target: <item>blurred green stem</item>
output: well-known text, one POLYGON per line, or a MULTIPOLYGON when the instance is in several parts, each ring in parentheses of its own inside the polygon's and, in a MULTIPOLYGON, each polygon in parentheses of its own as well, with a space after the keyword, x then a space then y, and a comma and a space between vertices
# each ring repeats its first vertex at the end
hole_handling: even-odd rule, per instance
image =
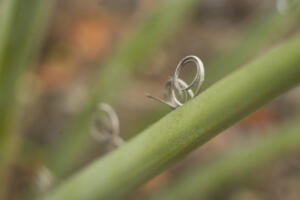
POLYGON ((259 55, 262 51, 266 47, 282 37, 287 33, 299 22, 300 15, 300 11, 299 0, 298 3, 292 4, 294 5, 288 13, 284 14, 279 14, 276 10, 268 14, 264 13, 254 18, 247 27, 246 27, 241 36, 231 47, 214 58, 210 64, 208 70, 206 70, 206 76, 207 78, 203 85, 204 90, 228 74, 232 72, 248 61, 252 58, 259 55))
POLYGON ((192 169, 188 169, 188 171, 179 178, 169 185, 148 197, 144 197, 143 199, 152 200, 171 200, 194 199, 206 199, 208 198, 223 187, 236 181, 241 179, 258 168, 273 160, 277 159, 295 150, 300 150, 300 117, 292 119, 282 125, 275 128, 266 135, 258 137, 254 140, 243 145, 239 145, 239 148, 235 148, 235 150, 229 152, 218 159, 207 164, 197 166, 192 169))
POLYGON ((138 186, 168 167, 172 163, 176 160, 207 141, 225 129, 243 118, 286 91, 294 87, 300 83, 300 34, 265 55, 228 76, 214 85, 197 97, 169 114, 124 145, 109 154, 102 159, 96 161, 78 173, 71 177, 43 198, 43 200, 57 200, 70 199, 77 200, 116 199, 131 191, 138 186))
POLYGON ((0 30, 0 114, 0 145, 1 149, 0 156, 0 199, 4 199, 4 193, 6 192, 8 184, 7 180, 9 175, 8 170, 16 156, 20 142, 20 136, 18 127, 18 123, 20 110, 17 99, 18 89, 23 72, 31 63, 33 57, 37 52, 37 48, 41 38, 50 7, 51 1, 29 0, 4 0, 1 4, 1 10, 2 10, 0 22, 1 29, 0 30))
POLYGON ((119 93, 137 70, 143 68, 147 59, 156 52, 161 45, 183 22, 193 11, 201 1, 193 0, 163 0, 152 13, 150 13, 137 29, 131 34, 130 38, 122 43, 115 51, 107 63, 101 69, 95 77, 95 81, 91 85, 89 96, 87 102, 79 113, 73 119, 70 126, 65 130, 64 137, 60 139, 59 143, 54 146, 54 148, 49 150, 50 157, 49 166, 58 177, 65 175, 76 162, 78 158, 82 158, 89 149, 92 139, 88 133, 88 129, 91 119, 91 115, 95 112, 98 102, 108 102, 119 97, 119 93))

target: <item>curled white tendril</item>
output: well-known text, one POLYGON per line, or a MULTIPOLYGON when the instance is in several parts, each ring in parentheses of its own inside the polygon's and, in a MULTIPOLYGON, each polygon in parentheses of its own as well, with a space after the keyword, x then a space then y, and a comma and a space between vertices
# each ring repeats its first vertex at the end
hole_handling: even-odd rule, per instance
POLYGON ((93 122, 96 123, 98 119, 100 122, 106 126, 106 128, 102 127, 101 128, 101 129, 94 124, 91 127, 91 134, 94 139, 100 142, 109 141, 116 146, 121 146, 124 142, 124 140, 119 136, 120 130, 119 119, 116 113, 112 107, 108 104, 104 103, 100 103, 98 106, 99 111, 101 111, 106 114, 102 116, 101 117, 100 119, 95 116, 93 122))
POLYGON ((161 99, 153 96, 149 94, 146 94, 147 97, 167 105, 173 109, 175 109, 181 106, 189 100, 193 98, 197 95, 198 95, 201 87, 203 83, 205 74, 204 67, 202 62, 198 57, 194 56, 190 55, 192 56, 187 56, 182 59, 178 64, 174 73, 173 77, 168 80, 165 85, 167 92, 165 96, 165 99, 161 99), (182 69, 186 64, 191 62, 194 63, 196 67, 196 74, 193 80, 190 84, 188 84, 183 80, 179 78, 180 73, 182 69), (195 87, 196 86, 195 92, 191 89, 195 87))
POLYGON ((49 190, 52 187, 56 180, 56 178, 53 172, 51 171, 46 167, 45 166, 41 166, 36 172, 35 181, 35 183, 37 187, 40 191, 45 192, 49 190))

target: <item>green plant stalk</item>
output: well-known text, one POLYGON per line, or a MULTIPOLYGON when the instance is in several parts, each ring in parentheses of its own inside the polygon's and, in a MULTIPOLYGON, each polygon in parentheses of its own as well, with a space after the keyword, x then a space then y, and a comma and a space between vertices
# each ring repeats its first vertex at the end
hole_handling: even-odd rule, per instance
POLYGON ((49 151, 50 156, 49 167, 58 177, 65 175, 74 165, 78 159, 83 157, 89 148, 92 139, 88 133, 90 123, 92 114, 94 113, 99 102, 110 102, 118 97, 119 93, 117 91, 121 90, 135 73, 144 66, 145 61, 158 50, 161 45, 186 19, 193 11, 201 1, 193 0, 188 0, 184 1, 178 0, 164 0, 158 7, 158 9, 149 14, 143 22, 131 35, 129 39, 125 41, 118 47, 109 60, 95 76, 95 80, 92 84, 89 94, 89 98, 81 111, 74 118, 70 125, 64 133, 65 137, 61 138, 60 142, 49 151))
POLYGON ((255 18, 245 30, 242 34, 239 40, 236 41, 230 48, 225 51, 212 61, 209 68, 206 71, 207 79, 203 85, 203 89, 207 89, 211 85, 225 76, 238 68, 243 64, 259 54, 261 50, 274 42, 290 31, 292 27, 298 24, 300 16, 300 11, 299 0, 298 3, 293 3, 294 7, 287 13, 283 15, 273 11, 272 14, 263 14, 255 18))
POLYGON ((197 97, 171 113, 119 148, 109 154, 102 159, 97 160, 80 172, 69 178, 57 188, 41 199, 46 200, 60 200, 67 199, 80 200, 87 199, 91 200, 102 199, 116 199, 129 192, 138 186, 165 169, 172 163, 195 148, 203 144, 225 129, 251 113, 281 94, 299 84, 300 80, 300 69, 299 65, 300 57, 300 35, 281 45, 248 65, 233 73, 217 83, 197 97))
MULTIPOLYGON (((265 13, 254 18, 251 22, 245 29, 239 38, 229 47, 224 50, 222 50, 220 54, 208 62, 206 70, 205 81, 201 89, 203 91, 219 80, 232 72, 257 55, 261 50, 274 42, 291 30, 292 27, 299 22, 300 6, 296 4, 290 11, 284 15, 280 14, 272 9, 270 13, 265 13)), ((127 139, 135 135, 156 121, 171 110, 160 104, 158 106, 153 108, 150 112, 143 116, 131 127, 124 134, 127 139)))
POLYGON ((1 149, 0 156, 0 198, 4 199, 3 195, 8 185, 7 181, 9 165, 14 161, 20 144, 20 136, 18 128, 18 124, 20 108, 18 104, 17 95, 22 73, 30 64, 34 56, 37 52, 37 48, 44 31, 45 23, 47 21, 48 11, 52 1, 28 0, 6 0, 1 3, 2 12, 0 24, 1 27, 0 32, 0 114, 0 145, 1 149))
POLYGON ((299 116, 289 121, 271 131, 269 131, 268 136, 261 136, 256 138, 250 142, 248 140, 247 144, 241 145, 237 148, 228 152, 220 158, 207 164, 197 166, 192 169, 190 169, 184 174, 170 185, 163 188, 149 197, 145 197, 142 199, 153 200, 171 200, 194 199, 204 199, 208 198, 224 186, 231 184, 247 176, 258 168, 295 150, 300 150, 300 119, 299 116))

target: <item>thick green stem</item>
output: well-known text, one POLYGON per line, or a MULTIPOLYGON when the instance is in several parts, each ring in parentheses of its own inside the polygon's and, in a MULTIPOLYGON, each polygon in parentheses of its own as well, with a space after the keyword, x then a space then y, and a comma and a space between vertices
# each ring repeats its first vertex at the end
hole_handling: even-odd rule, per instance
POLYGON ((43 34, 50 5, 53 1, 27 0, 4 0, 1 5, 2 9, 0 27, 1 25, 0 34, 0 114, 0 145, 1 149, 0 156, 0 199, 4 199, 3 196, 7 186, 8 186, 7 179, 9 166, 13 161, 15 159, 20 141, 20 136, 18 128, 19 111, 17 98, 19 83, 22 77, 22 73, 31 63, 33 56, 37 53, 38 45, 43 34))
POLYGON ((236 181, 241 179, 265 164, 278 158, 295 150, 300 150, 300 118, 298 117, 276 128, 268 133, 267 136, 255 138, 255 140, 243 145, 239 145, 239 147, 234 150, 227 153, 220 158, 208 164, 200 165, 188 171, 170 185, 147 198, 146 196, 142 199, 153 200, 171 200, 194 199, 207 199, 211 195, 219 190, 224 186, 235 182, 236 181))
POLYGON ((300 80, 300 36, 297 36, 269 53, 244 67, 217 83, 197 97, 160 120, 127 143, 103 158, 94 162, 77 174, 67 180, 56 189, 43 198, 45 200, 60 200, 67 199, 80 200, 87 199, 91 200, 102 199, 116 199, 127 193, 168 167, 172 163, 182 156, 204 143, 225 129, 251 113, 281 94, 299 84, 300 80))
MULTIPOLYGON (((117 99, 116 95, 124 86, 137 70, 143 67, 144 60, 152 55, 171 34, 180 26, 186 17, 188 10, 191 14, 194 9, 191 9, 196 2, 192 0, 183 2, 171 1, 164 1, 158 10, 151 14, 132 36, 129 40, 120 45, 108 63, 104 67, 105 69, 96 75, 97 81, 92 84, 94 87, 91 93, 91 97, 86 105, 74 119, 70 126, 65 132, 65 136, 54 149, 50 155, 50 167, 58 177, 65 175, 76 162, 78 160, 84 156, 89 148, 83 149, 82 146, 89 146, 91 139, 88 134, 81 134, 87 132, 91 116, 98 102, 103 101, 107 102, 117 99), (59 156, 58 152, 65 152, 64 155, 59 156), (111 77, 118 81, 113 83, 111 77)), ((234 44, 230 51, 216 59, 217 61, 212 63, 212 66, 208 68, 206 75, 207 79, 203 86, 204 90, 222 77, 233 71, 250 58, 260 49, 276 39, 288 30, 295 22, 299 13, 299 7, 295 7, 290 12, 283 16, 277 13, 273 13, 267 16, 264 15, 257 18, 246 33, 241 40, 234 44), (238 51, 240 56, 236 57, 238 51)), ((132 131, 130 129, 130 134, 137 133, 136 129, 141 130, 148 126, 170 110, 159 107, 152 112, 150 121, 148 118, 142 122, 132 131)))

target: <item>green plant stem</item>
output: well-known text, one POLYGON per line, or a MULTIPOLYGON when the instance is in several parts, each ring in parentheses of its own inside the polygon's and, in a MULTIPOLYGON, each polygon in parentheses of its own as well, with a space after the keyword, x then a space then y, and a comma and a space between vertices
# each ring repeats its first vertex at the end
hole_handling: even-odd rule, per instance
POLYGON ((208 70, 206 70, 207 79, 203 85, 203 88, 206 89, 211 85, 225 76, 235 70, 255 56, 259 55, 263 49, 274 42, 279 39, 291 30, 291 28, 298 24, 300 16, 300 8, 299 3, 294 5, 294 7, 289 12, 284 15, 280 14, 276 11, 271 12, 271 14, 263 14, 256 17, 250 23, 245 29, 240 38, 227 50, 222 52, 218 57, 213 59, 208 70))
POLYGON ((176 160, 207 141, 225 129, 281 94, 299 84, 300 80, 300 69, 299 65, 300 57, 300 36, 299 35, 270 52, 223 79, 194 99, 169 114, 124 145, 109 154, 102 159, 96 161, 78 173, 71 177, 42 199, 45 200, 60 200, 67 199, 80 200, 87 199, 91 200, 102 199, 116 199, 127 193, 168 167, 172 163, 176 160))
POLYGON ((295 150, 300 150, 300 116, 275 128, 267 134, 267 136, 261 136, 250 142, 248 140, 247 144, 241 145, 237 148, 228 152, 220 158, 207 164, 197 166, 192 169, 190 169, 184 174, 170 185, 153 194, 149 197, 145 197, 142 199, 153 200, 171 200, 194 199, 206 199, 225 186, 241 179, 257 169, 258 168, 295 150))
MULTIPOLYGON (((205 64, 206 70, 205 81, 201 89, 203 91, 205 90, 219 80, 232 72, 257 55, 260 51, 280 38, 289 31, 290 31, 293 26, 299 22, 300 6, 296 4, 290 11, 284 15, 280 14, 275 10, 273 10, 269 13, 264 13, 254 18, 246 28, 238 39, 229 47, 223 50, 215 57, 208 61, 208 64, 205 64)), ((133 136, 153 123, 170 111, 170 109, 160 104, 156 107, 152 108, 150 112, 138 119, 136 123, 126 131, 124 135, 128 138, 133 136)))
POLYGON ((53 1, 27 0, 6 0, 1 3, 2 12, 0 24, 1 27, 0 32, 0 114, 0 145, 1 149, 0 156, 0 199, 4 199, 4 192, 8 185, 7 179, 9 174, 8 169, 10 165, 15 159, 20 143, 20 136, 18 127, 18 123, 20 110, 18 103, 17 96, 21 78, 22 72, 30 65, 34 55, 37 53, 38 45, 43 34, 49 8, 53 1))
POLYGON ((49 151, 50 156, 49 167, 58 177, 65 175, 76 162, 78 158, 82 158, 89 149, 92 139, 88 133, 90 123, 92 114, 94 113, 99 102, 110 102, 120 94, 117 92, 121 90, 135 73, 138 69, 142 69, 147 58, 154 54, 165 40, 183 23, 201 1, 191 0, 182 1, 180 0, 165 0, 157 6, 159 7, 148 15, 141 25, 132 33, 129 39, 125 41, 118 47, 109 60, 102 68, 95 77, 95 81, 90 86, 89 98, 81 111, 76 115, 72 121, 70 126, 65 130, 63 139, 49 151))

